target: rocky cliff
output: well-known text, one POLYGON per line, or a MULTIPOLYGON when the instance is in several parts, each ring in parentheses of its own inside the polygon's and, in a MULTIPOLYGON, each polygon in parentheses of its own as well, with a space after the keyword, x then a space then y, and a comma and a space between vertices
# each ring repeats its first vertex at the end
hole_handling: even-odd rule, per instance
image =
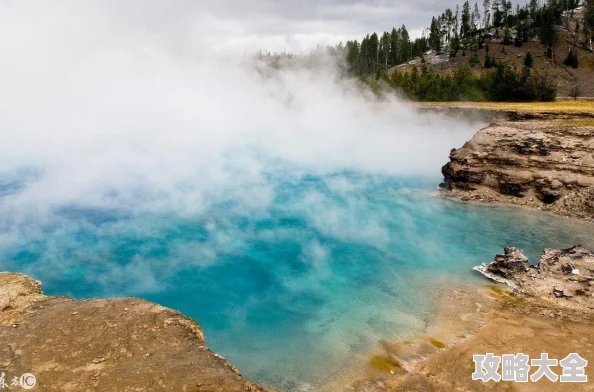
POLYGON ((594 215, 594 121, 590 118, 564 118, 566 119, 505 122, 495 123, 481 130, 461 148, 452 150, 450 156, 450 161, 441 169, 444 176, 443 187, 452 191, 450 195, 461 199, 510 203, 530 206, 564 215, 592 219, 594 215))
POLYGON ((31 373, 37 378, 34 391, 264 391, 264 389, 244 379, 238 370, 205 346, 204 334, 197 323, 177 312, 143 300, 127 298, 100 300, 75 300, 70 298, 45 296, 41 291, 39 282, 22 274, 0 273, 0 382, 3 373, 5 385, 18 389, 21 383, 33 383, 33 378, 20 379, 22 374, 31 373))

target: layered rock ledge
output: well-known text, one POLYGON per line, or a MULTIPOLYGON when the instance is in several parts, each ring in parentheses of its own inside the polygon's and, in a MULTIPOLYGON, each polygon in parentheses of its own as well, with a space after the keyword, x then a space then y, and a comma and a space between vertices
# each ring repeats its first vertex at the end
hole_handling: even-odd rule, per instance
POLYGON ((142 300, 133 298, 76 300, 70 298, 44 296, 40 282, 19 273, 0 273, 0 374, 4 372, 7 386, 14 377, 31 372, 38 379, 34 391, 263 391, 266 390, 246 380, 235 367, 205 346, 204 334, 198 323, 173 310, 142 300))
POLYGON ((501 202, 528 206, 563 215, 589 219, 594 218, 594 120, 581 118, 508 122, 495 123, 481 130, 468 142, 462 148, 451 150, 450 161, 441 169, 445 179, 442 187, 451 191, 448 195, 467 201, 501 202))

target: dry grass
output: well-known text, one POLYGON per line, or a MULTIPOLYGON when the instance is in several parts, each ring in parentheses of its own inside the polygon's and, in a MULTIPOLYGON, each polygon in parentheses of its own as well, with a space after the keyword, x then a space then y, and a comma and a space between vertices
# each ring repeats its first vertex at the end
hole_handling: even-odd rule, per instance
POLYGON ((594 118, 576 118, 574 119, 568 119, 563 121, 563 125, 567 127, 594 127, 594 118))
POLYGON ((470 108, 501 111, 532 112, 563 113, 590 113, 594 114, 594 101, 573 101, 563 100, 565 101, 547 102, 513 103, 507 102, 426 102, 418 103, 419 106, 429 108, 437 108, 441 107, 448 108, 470 108))

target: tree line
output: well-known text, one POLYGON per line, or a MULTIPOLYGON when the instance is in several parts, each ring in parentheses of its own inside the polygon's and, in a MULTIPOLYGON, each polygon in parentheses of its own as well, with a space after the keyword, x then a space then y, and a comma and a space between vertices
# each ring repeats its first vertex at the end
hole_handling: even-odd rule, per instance
MULTIPOLYGON (((538 0, 532 0, 525 6, 518 5, 514 8, 509 0, 484 0, 481 7, 476 3, 472 7, 467 0, 461 8, 457 5, 454 11, 448 7, 441 15, 432 18, 431 22, 421 37, 411 39, 405 25, 385 32, 380 36, 375 33, 365 36, 360 43, 356 40, 350 41, 340 48, 345 52, 348 73, 355 75, 375 75, 379 78, 388 68, 408 62, 413 58, 421 56, 429 50, 441 53, 447 50, 450 57, 454 57, 461 51, 481 49, 493 36, 494 31, 503 30, 503 43, 520 46, 525 42, 537 36, 547 48, 548 55, 554 58, 554 47, 558 38, 558 26, 564 23, 563 16, 564 12, 573 10, 579 6, 579 0, 550 0, 545 4, 539 4, 538 0)), ((584 0, 584 16, 581 23, 576 24, 577 37, 583 37, 582 41, 575 44, 588 47, 594 31, 594 0, 584 0)))
MULTIPOLYGON (((446 9, 441 15, 432 18, 430 25, 420 37, 412 39, 405 25, 385 32, 380 36, 375 33, 366 35, 360 42, 356 40, 325 47, 319 46, 306 55, 259 53, 255 56, 265 59, 268 65, 277 68, 292 66, 318 67, 328 65, 328 59, 337 59, 342 73, 347 77, 357 76, 370 85, 375 92, 381 90, 380 79, 414 99, 423 101, 476 100, 511 101, 550 101, 556 98, 556 81, 532 71, 533 59, 531 51, 526 52, 523 69, 518 70, 495 60, 489 53, 489 43, 494 37, 502 38, 502 44, 520 46, 537 36, 546 48, 546 55, 555 60, 554 48, 559 38, 559 26, 570 27, 568 16, 573 14, 580 0, 550 0, 545 4, 532 0, 526 5, 513 7, 509 0, 482 0, 482 10, 476 2, 472 8, 468 1, 454 10, 446 9), (469 59, 469 66, 460 67, 451 74, 440 73, 428 68, 424 61, 424 55, 430 50, 456 57, 459 51, 474 51, 485 48, 484 61, 475 52, 469 59), (422 66, 386 72, 389 68, 408 62, 416 57, 422 58, 422 66), (482 68, 481 72, 473 71, 471 67, 482 68)), ((594 31, 594 0, 584 0, 581 16, 572 26, 574 40, 573 45, 589 48, 594 31)), ((567 66, 577 68, 579 63, 577 52, 573 46, 563 62, 567 66)))
POLYGON ((416 66, 409 72, 394 72, 387 80, 392 87, 400 90, 409 97, 418 101, 553 101, 556 97, 556 86, 554 82, 546 77, 532 73, 527 65, 522 71, 518 72, 502 63, 497 63, 493 68, 477 75, 469 66, 461 66, 454 70, 453 74, 445 74, 429 69, 424 63, 420 70, 416 66))
POLYGON ((410 37, 405 25, 397 29, 394 27, 390 33, 384 32, 380 39, 376 33, 368 35, 362 39, 361 44, 356 40, 347 42, 345 46, 346 52, 346 59, 349 71, 358 75, 373 74, 382 75, 389 67, 407 62, 413 58, 424 52, 428 49, 426 39, 417 39, 411 42, 410 37))

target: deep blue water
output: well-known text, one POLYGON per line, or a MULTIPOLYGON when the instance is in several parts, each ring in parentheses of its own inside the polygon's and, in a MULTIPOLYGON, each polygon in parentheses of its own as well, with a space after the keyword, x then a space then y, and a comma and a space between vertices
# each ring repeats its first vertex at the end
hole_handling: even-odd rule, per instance
MULTIPOLYGON (((206 333, 208 345, 241 369, 248 378, 286 391, 312 385, 334 373, 355 354, 372 346, 381 338, 422 331, 432 313, 440 282, 479 281, 470 267, 489 260, 506 245, 523 247, 534 262, 544 247, 567 247, 577 243, 592 244, 592 229, 588 225, 514 208, 467 205, 435 197, 438 178, 415 179, 342 172, 321 175, 307 174, 269 179, 274 191, 271 201, 250 209, 232 198, 210 204, 206 210, 190 214, 145 212, 139 210, 72 205, 56 205, 41 222, 2 220, 0 270, 21 271, 41 280, 46 294, 75 296, 79 298, 136 295, 175 309, 199 321, 206 333)), ((0 184, 0 204, 21 192, 25 185, 13 179, 0 184)))

